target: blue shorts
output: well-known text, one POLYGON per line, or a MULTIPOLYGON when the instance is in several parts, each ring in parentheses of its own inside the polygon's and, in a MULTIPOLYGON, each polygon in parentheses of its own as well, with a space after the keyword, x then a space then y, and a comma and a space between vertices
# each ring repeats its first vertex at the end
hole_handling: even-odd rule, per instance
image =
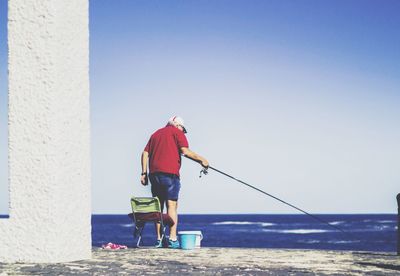
POLYGON ((180 180, 178 176, 172 174, 160 173, 154 173, 149 175, 149 177, 151 184, 151 189, 153 197, 158 197, 161 202, 168 200, 172 200, 177 201, 179 196, 180 186, 181 188, 180 180))

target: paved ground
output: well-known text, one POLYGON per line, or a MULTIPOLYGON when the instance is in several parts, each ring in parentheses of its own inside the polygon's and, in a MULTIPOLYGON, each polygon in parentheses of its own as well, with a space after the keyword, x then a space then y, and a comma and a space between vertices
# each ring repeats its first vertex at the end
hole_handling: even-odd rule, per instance
POLYGON ((94 248, 93 253, 93 259, 59 264, 10 264, 0 263, 0 275, 125 275, 157 275, 161 274, 172 275, 285 275, 400 275, 400 256, 387 253, 378 253, 331 251, 301 250, 251 249, 227 248, 204 248, 186 251, 180 250, 147 248, 143 249, 131 249, 116 251, 110 251, 94 248))

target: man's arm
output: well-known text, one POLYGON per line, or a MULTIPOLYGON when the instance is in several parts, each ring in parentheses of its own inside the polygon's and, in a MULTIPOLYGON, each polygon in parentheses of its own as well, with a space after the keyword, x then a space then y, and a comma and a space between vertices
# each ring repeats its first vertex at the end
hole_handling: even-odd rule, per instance
POLYGON ((142 185, 147 185, 148 183, 147 173, 148 161, 148 155, 149 155, 147 151, 143 151, 141 158, 141 165, 142 169, 141 180, 142 185))
POLYGON ((192 151, 190 149, 186 147, 181 147, 181 153, 193 160, 199 163, 204 167, 207 168, 209 165, 208 161, 203 157, 192 151))

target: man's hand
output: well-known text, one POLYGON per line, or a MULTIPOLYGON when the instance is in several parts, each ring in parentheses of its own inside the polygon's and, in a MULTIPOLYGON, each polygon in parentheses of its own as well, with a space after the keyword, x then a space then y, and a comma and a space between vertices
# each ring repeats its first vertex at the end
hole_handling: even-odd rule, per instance
POLYGON ((201 162, 201 164, 204 168, 208 168, 209 166, 209 162, 205 159, 204 158, 201 162))
POLYGON ((141 184, 145 186, 148 185, 148 179, 147 174, 143 174, 145 175, 141 175, 141 184))

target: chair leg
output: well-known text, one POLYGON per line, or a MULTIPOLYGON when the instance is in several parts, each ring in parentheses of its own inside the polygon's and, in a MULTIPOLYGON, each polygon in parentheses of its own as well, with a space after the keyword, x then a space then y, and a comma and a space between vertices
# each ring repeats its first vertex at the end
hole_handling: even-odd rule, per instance
POLYGON ((135 234, 138 236, 137 245, 136 243, 137 248, 140 248, 140 244, 142 237, 142 233, 145 225, 141 225, 143 226, 139 226, 137 229, 137 233, 135 234))
POLYGON ((165 235, 166 231, 166 225, 165 227, 162 223, 160 227, 161 241, 163 245, 163 247, 168 247, 168 243, 166 233, 165 235))

